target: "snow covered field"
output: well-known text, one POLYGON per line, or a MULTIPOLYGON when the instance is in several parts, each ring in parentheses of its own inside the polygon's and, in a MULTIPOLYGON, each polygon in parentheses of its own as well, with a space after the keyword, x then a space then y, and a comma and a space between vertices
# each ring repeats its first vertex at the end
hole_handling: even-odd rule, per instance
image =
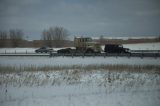
MULTIPOLYGON (((82 66, 91 65, 113 65, 128 65, 132 66, 137 65, 144 66, 151 65, 160 66, 160 58, 153 58, 117 57, 84 57, 86 58, 78 57, 51 57, 53 58, 46 57, 30 56, 26 57, 24 56, 20 57, 16 56, 11 57, 5 56, 1 56, 0 59, 0 77, 0 106, 159 106, 160 102, 160 70, 153 66, 152 69, 143 70, 141 73, 136 70, 128 71, 127 70, 121 71, 117 68, 117 70, 100 69, 84 70, 83 68, 79 69, 64 69, 60 70, 38 71, 18 71, 8 72, 7 70, 3 70, 2 66, 8 66, 8 71, 10 68, 10 66, 20 67, 33 66, 37 67, 50 66, 67 66, 78 65, 82 66)), ((124 45, 124 47, 127 47, 133 50, 150 50, 160 50, 160 43, 151 43, 149 44, 144 44, 124 45)), ((1 48, 0 53, 5 53, 5 51, 14 52, 24 52, 28 51, 33 52, 37 48, 1 48)))
POLYGON ((160 50, 160 43, 159 42, 157 43, 146 43, 132 44, 124 44, 123 46, 126 48, 130 48, 132 50, 160 50))
POLYGON ((156 73, 143 73, 121 72, 101 70, 84 71, 82 70, 64 70, 64 71, 32 72, 8 73, 1 73, 0 78, 0 106, 109 106, 159 106, 160 102, 160 75, 156 73))

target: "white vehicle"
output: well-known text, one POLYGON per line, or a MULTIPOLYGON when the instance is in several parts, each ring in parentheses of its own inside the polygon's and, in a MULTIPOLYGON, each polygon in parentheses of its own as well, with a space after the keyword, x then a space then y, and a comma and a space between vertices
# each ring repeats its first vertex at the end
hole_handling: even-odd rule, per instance
POLYGON ((42 47, 34 51, 37 53, 49 53, 53 51, 53 49, 48 47, 42 47))

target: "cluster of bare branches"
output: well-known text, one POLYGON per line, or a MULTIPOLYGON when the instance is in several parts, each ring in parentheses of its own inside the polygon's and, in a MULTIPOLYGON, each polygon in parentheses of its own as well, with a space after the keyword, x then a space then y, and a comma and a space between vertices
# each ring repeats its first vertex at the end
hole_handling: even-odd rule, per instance
POLYGON ((0 40, 4 40, 8 39, 7 36, 8 38, 8 33, 5 31, 0 31, 0 40))
POLYGON ((22 30, 18 29, 11 29, 13 30, 5 31, 0 31, 0 39, 1 43, 0 46, 5 46, 6 44, 11 46, 16 47, 20 44, 18 43, 24 39, 24 34, 22 30))
POLYGON ((0 31, 0 40, 14 39, 17 39, 22 40, 24 35, 22 30, 17 29, 15 30, 11 29, 13 30, 7 31, 0 31))
POLYGON ((49 29, 43 31, 42 34, 42 40, 44 40, 45 45, 48 46, 53 47, 51 46, 59 47, 64 46, 65 41, 69 35, 68 30, 66 30, 66 29, 62 27, 56 27, 58 26, 54 27, 50 27, 49 29))

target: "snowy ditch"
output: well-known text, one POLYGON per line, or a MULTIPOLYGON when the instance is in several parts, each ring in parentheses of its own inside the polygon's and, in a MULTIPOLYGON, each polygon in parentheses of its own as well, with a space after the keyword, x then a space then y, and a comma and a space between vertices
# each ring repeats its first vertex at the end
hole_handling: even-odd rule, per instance
MULTIPOLYGON (((53 105, 58 106, 56 105, 65 106, 98 106, 96 105, 103 106, 109 105, 112 106, 150 106, 159 106, 160 102, 160 76, 158 73, 150 73, 146 72, 142 73, 125 71, 120 72, 116 71, 102 70, 104 69, 97 70, 93 70, 87 71, 79 69, 75 70, 69 69, 70 70, 56 71, 51 71, 25 72, 3 73, 0 74, 0 106, 28 106, 32 105, 37 106, 49 106, 53 105)), ((154 68, 153 71, 154 72, 154 68)))
MULTIPOLYGON (((91 70, 75 69, 71 69, 65 70, 66 69, 59 71, 41 71, 25 72, 27 71, 19 72, 5 73, 1 72, 0 79, 0 85, 5 86, 11 85, 16 87, 25 86, 43 86, 48 85, 46 86, 63 85, 70 85, 79 84, 88 85, 105 86, 109 86, 113 84, 113 85, 121 86, 127 89, 129 87, 137 87, 142 85, 160 85, 160 72, 158 72, 153 69, 154 70, 150 72, 148 71, 140 72, 124 71, 110 71, 103 69, 95 70, 91 70), (131 84, 129 85, 122 85, 124 84, 131 84)), ((153 86, 151 86, 152 89, 153 86)))

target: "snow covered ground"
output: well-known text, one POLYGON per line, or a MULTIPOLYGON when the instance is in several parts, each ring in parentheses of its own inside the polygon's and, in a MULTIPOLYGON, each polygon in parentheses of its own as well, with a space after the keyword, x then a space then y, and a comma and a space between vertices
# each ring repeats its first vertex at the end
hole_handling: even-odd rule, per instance
POLYGON ((128 48, 132 50, 160 50, 160 43, 159 42, 157 43, 145 43, 131 44, 124 44, 123 46, 126 48, 128 48))
MULTIPOLYGON (((145 71, 141 73, 128 71, 123 71, 121 72, 117 70, 112 71, 108 70, 101 69, 97 70, 92 70, 88 71, 83 69, 65 69, 57 71, 53 70, 47 71, 37 71, 24 72, 26 71, 18 72, 10 72, 4 73, 5 69, 0 71, 0 106, 159 106, 160 102, 160 74, 155 72, 155 68, 146 72, 145 71)), ((53 58, 45 57, 37 57, 31 56, 25 57, 12 56, 14 57, 0 56, 0 66, 43 66, 47 65, 52 66, 60 66, 83 65, 90 65, 94 64, 99 65, 103 64, 105 65, 109 64, 130 65, 153 65, 160 66, 160 58, 150 58, 116 57, 84 57, 86 58, 78 57, 51 57, 53 58)), ((160 43, 151 43, 149 44, 144 44, 124 45, 124 47, 127 47, 133 50, 150 50, 160 50, 160 43)), ((37 48, 0 48, 0 53, 10 52, 24 52, 28 51, 33 52, 37 48)))
POLYGON ((27 53, 25 52, 30 53, 35 53, 35 50, 39 48, 0 48, 0 53, 16 53, 14 52, 19 53, 27 53))
POLYGON ((1 73, 0 78, 0 106, 159 106, 160 102, 160 75, 155 73, 141 73, 121 72, 101 70, 93 70, 89 72, 80 70, 66 70, 62 71, 58 71, 38 72, 32 72, 10 73, 1 73))
MULTIPOLYGON (((159 37, 157 36, 151 36, 145 37, 147 36, 143 37, 145 36, 140 36, 136 37, 132 36, 134 37, 103 37, 106 39, 120 39, 124 40, 133 39, 154 39, 159 37)), ((97 37, 92 37, 92 39, 97 39, 97 40, 101 38, 97 37)))

